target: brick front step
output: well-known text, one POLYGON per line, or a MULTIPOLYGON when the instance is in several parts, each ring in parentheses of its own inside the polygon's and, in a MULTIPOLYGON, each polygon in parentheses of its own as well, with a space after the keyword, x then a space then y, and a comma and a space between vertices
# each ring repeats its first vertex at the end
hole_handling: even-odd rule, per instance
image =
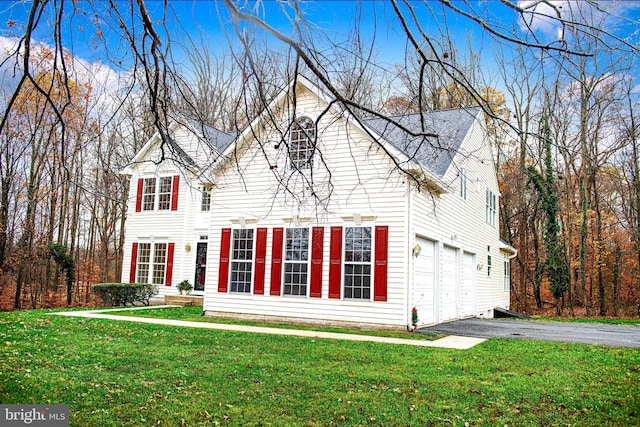
POLYGON ((203 306, 203 296, 181 295, 167 295, 163 298, 165 298, 165 304, 169 305, 190 306, 203 306))

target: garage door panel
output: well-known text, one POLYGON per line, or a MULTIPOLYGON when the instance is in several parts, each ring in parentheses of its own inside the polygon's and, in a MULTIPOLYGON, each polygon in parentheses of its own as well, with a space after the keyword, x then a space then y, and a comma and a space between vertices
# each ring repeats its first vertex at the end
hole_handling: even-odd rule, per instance
POLYGON ((455 248, 444 245, 443 247, 441 260, 440 293, 440 321, 445 321, 457 318, 457 297, 456 292, 458 284, 457 263, 458 250, 455 248))
POLYGON ((475 258, 474 254, 467 252, 463 252, 462 273, 462 277, 460 293, 461 305, 461 317, 463 317, 475 315, 475 295, 476 289, 475 262, 475 258))
POLYGON ((415 260, 414 269, 414 288, 413 301, 414 305, 418 311, 419 319, 419 324, 430 324, 435 322, 435 309, 436 257, 435 244, 433 241, 421 238, 417 238, 417 243, 421 248, 421 252, 415 260))

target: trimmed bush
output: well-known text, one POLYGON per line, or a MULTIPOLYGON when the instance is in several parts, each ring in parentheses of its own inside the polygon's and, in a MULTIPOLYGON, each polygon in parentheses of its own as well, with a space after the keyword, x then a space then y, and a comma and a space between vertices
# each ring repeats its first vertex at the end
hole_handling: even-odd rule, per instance
POLYGON ((92 288, 102 299, 107 304, 114 306, 125 306, 129 304, 133 306, 137 303, 147 306, 149 305, 149 299, 158 293, 158 289, 156 285, 136 283, 103 283, 93 285, 92 288))

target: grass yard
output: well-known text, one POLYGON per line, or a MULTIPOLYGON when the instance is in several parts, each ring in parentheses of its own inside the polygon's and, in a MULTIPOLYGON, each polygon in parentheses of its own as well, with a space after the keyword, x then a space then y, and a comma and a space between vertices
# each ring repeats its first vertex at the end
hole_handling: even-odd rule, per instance
POLYGON ((69 403, 72 426, 158 425, 163 426, 231 425, 318 426, 343 425, 425 426, 434 425, 481 426, 528 425, 624 426, 640 424, 640 350, 608 347, 494 339, 466 351, 383 344, 191 329, 104 320, 52 316, 45 310, 0 313, 0 403, 69 403))

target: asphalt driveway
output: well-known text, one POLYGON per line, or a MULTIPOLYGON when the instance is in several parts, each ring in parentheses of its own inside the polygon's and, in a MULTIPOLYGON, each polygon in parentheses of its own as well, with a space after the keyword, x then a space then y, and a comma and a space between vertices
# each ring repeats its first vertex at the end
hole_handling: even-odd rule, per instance
POLYGON ((470 318, 437 325, 426 329, 431 331, 461 336, 485 338, 497 337, 506 338, 514 338, 560 342, 569 342, 610 346, 640 348, 640 326, 612 325, 605 324, 585 323, 554 322, 522 320, 506 320, 470 318))

